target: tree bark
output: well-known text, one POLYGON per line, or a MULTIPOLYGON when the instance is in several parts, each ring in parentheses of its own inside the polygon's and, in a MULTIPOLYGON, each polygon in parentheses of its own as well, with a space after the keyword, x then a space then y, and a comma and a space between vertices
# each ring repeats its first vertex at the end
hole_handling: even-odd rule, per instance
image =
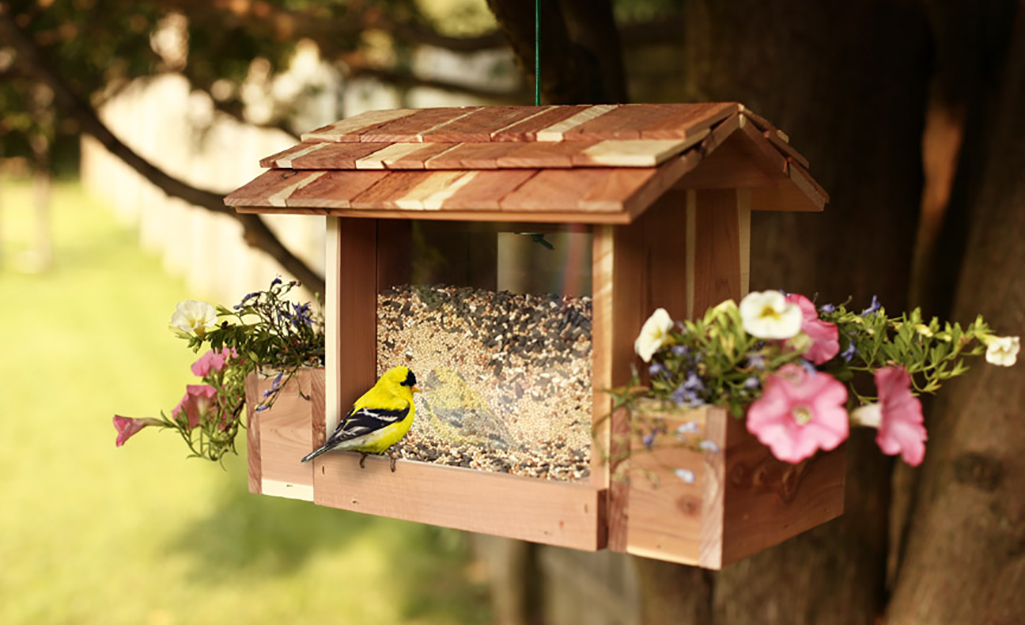
MULTIPOLYGON (((919 623, 1025 623, 1025 469, 1020 456, 1025 446, 1025 430, 1020 422, 1025 399, 1025 379, 1021 367, 1006 369, 979 363, 970 374, 954 382, 933 402, 928 421, 930 441, 907 534, 907 544, 886 621, 897 625, 919 623)), ((1017 335, 1025 325, 1025 180, 1021 175, 1025 168, 1025 124, 1020 113, 1025 107, 1025 11, 1019 3, 1016 16, 997 23, 986 48, 991 54, 970 75, 1001 79, 991 81, 972 79, 980 89, 969 120, 944 243, 965 239, 963 260, 951 316, 965 323, 981 312, 991 325, 1017 335), (1006 62, 1001 62, 1001 51, 1007 50, 1006 62)))
MULTIPOLYGON (((623 102, 627 99, 617 32, 615 28, 610 0, 595 0, 586 4, 575 0, 548 0, 540 3, 540 84, 544 102, 552 104, 589 104, 623 102), (581 37, 581 41, 573 40, 573 34, 581 37), (568 23, 567 14, 573 26, 568 23)), ((535 75, 535 12, 532 3, 503 0, 488 0, 488 4, 505 34, 525 75, 535 75)))

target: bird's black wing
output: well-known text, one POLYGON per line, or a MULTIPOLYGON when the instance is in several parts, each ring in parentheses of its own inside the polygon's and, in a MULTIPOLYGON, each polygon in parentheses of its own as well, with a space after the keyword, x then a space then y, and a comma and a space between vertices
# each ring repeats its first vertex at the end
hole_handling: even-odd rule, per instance
POLYGON ((358 410, 352 410, 338 425, 326 442, 325 447, 331 447, 345 441, 368 434, 404 419, 409 413, 409 405, 400 410, 390 409, 376 409, 362 408, 358 410))

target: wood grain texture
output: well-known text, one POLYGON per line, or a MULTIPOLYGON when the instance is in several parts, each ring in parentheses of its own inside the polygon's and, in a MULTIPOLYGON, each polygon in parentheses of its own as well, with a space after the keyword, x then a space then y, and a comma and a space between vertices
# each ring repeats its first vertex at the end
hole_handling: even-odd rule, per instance
POLYGON ((360 133, 360 142, 371 142, 421 143, 423 134, 443 127, 447 124, 475 111, 480 107, 444 107, 420 109, 411 115, 401 117, 366 130, 360 133))
POLYGON ((809 173, 797 164, 792 164, 790 170, 790 178, 794 183, 811 201, 819 210, 823 209, 825 205, 829 201, 829 197, 825 190, 811 177, 809 173))
POLYGON ((387 458, 367 457, 364 470, 359 467, 359 454, 352 452, 333 452, 315 459, 314 483, 315 503, 325 506, 553 545, 593 551, 605 547, 605 532, 600 511, 603 505, 604 491, 586 485, 535 479, 401 460, 396 463, 396 471, 391 473, 387 458))
POLYGON ((519 146, 515 144, 507 143, 459 143, 449 150, 428 160, 425 164, 425 169, 433 170, 456 169, 497 169, 497 159, 509 153, 519 146))
POLYGON ((580 126, 596 119, 616 109, 618 105, 595 105, 586 108, 569 117, 550 126, 538 130, 535 136, 536 141, 556 142, 563 141, 568 133, 580 126))
POLYGON ((301 135, 302 141, 359 142, 361 132, 371 129, 388 122, 417 113, 416 109, 394 109, 386 110, 368 111, 358 115, 338 121, 315 130, 301 135))
MULTIPOLYGON (((390 165, 401 160, 412 161, 414 156, 426 146, 418 143, 401 143, 385 144, 371 143, 359 145, 367 145, 376 146, 381 148, 354 160, 354 168, 359 169, 380 169, 391 168, 390 165)), ((421 161, 423 159, 414 159, 421 161)))
MULTIPOLYGON (((614 228, 607 226, 598 226, 593 229, 592 240, 592 329, 591 333, 592 349, 591 383, 592 389, 592 421, 595 445, 591 455, 591 482, 593 486, 608 488, 611 468, 610 462, 616 451, 612 448, 610 434, 612 399, 604 390, 612 388, 612 356, 614 276, 614 228)), ((610 513, 608 517, 611 532, 617 515, 610 513)))
POLYGON ((414 171, 395 171, 387 174, 373 185, 357 195, 349 199, 348 204, 353 208, 369 208, 373 209, 388 208, 399 208, 396 201, 418 185, 427 180, 438 172, 414 171))
POLYGON ((696 167, 702 157, 701 152, 697 150, 690 150, 685 153, 664 163, 650 179, 628 198, 624 201, 624 208, 633 218, 637 218, 665 193, 677 186, 680 180, 696 167))
POLYGON ((714 408, 667 415, 643 414, 634 418, 640 428, 662 427, 666 431, 656 437, 650 451, 634 436, 629 464, 629 497, 627 543, 626 553, 691 565, 701 564, 703 550, 707 561, 715 557, 708 553, 721 551, 721 542, 710 549, 703 539, 714 539, 717 530, 722 531, 722 492, 715 492, 721 483, 721 476, 710 475, 705 460, 706 455, 715 455, 685 446, 675 435, 676 429, 685 423, 693 423, 707 438, 706 421, 708 412, 714 408), (711 484, 712 496, 705 502, 705 484, 711 484), (706 530, 706 523, 714 526, 706 530))
POLYGON ((588 108, 588 105, 571 105, 569 106, 556 106, 542 107, 541 111, 535 115, 531 116, 492 133, 492 141, 511 142, 535 141, 538 131, 548 128, 569 118, 588 108))
POLYGON ((733 189, 696 191, 696 210, 694 262, 694 284, 692 308, 694 316, 702 316, 705 310, 727 299, 739 302, 741 297, 741 253, 737 190, 733 189))
POLYGON ((743 422, 723 415, 728 436, 724 448, 726 495, 725 499, 722 565, 728 565, 839 516, 843 513, 846 466, 846 444, 831 452, 820 452, 803 462, 795 465, 777 460, 766 447, 747 431, 743 422))
MULTIPOLYGON (((651 127, 663 122, 681 110, 680 105, 662 105, 624 104, 596 119, 590 120, 568 131, 565 135, 566 140, 637 140, 641 138, 641 131, 646 127, 651 127)), ((669 139, 678 139, 681 137, 673 137, 669 139)))
POLYGON ((787 157, 774 147, 760 131, 744 117, 739 116, 739 130, 748 138, 747 142, 742 144, 743 148, 750 154, 753 162, 771 177, 776 178, 789 175, 789 166, 787 157))
POLYGON ((356 399, 376 383, 377 262, 378 246, 376 220, 339 218, 338 223, 338 264, 337 285, 336 312, 333 316, 338 322, 333 331, 337 358, 327 364, 326 374, 332 376, 337 390, 337 400, 328 404, 337 406, 338 414, 326 414, 325 426, 327 431, 332 431, 342 413, 347 412, 356 399))
MULTIPOLYGON (((785 173, 775 178, 751 158, 750 150, 745 146, 747 140, 741 132, 729 136, 719 143, 701 144, 706 156, 700 162, 680 183, 681 187, 695 189, 725 189, 745 187, 766 187, 775 185, 779 180, 785 180, 785 173)), ((706 140, 713 138, 714 132, 706 140)))
POLYGON ((702 138, 707 131, 695 135, 692 139, 678 140, 605 140, 585 148, 573 156, 572 161, 573 166, 645 167, 655 167, 686 149, 702 138))
POLYGON ((751 198, 751 209, 757 211, 798 212, 820 212, 824 209, 824 205, 819 205, 796 185, 790 182, 779 181, 775 185, 760 187, 750 188, 751 198))
POLYGON ((331 142, 303 142, 291 149, 268 158, 261 161, 261 166, 288 169, 354 169, 356 160, 390 145, 388 144, 337 143, 331 142))
POLYGON ((469 209, 481 211, 485 210, 496 211, 500 210, 500 199, 509 195, 537 174, 537 170, 527 169, 517 170, 485 171, 478 172, 473 178, 466 181, 447 198, 440 208, 445 211, 467 210, 469 209))
POLYGON ((492 135, 512 125, 539 114, 552 107, 504 106, 496 106, 480 108, 445 125, 422 133, 421 137, 424 142, 455 142, 486 143, 492 141, 492 135))
POLYGON ((765 138, 773 144, 777 149, 788 157, 796 161, 804 167, 809 168, 809 161, 791 145, 789 137, 781 130, 777 128, 768 120, 761 116, 754 113, 741 104, 741 114, 752 122, 762 133, 765 138))
POLYGON ((250 182, 227 195, 224 200, 225 204, 229 206, 268 207, 273 206, 269 198, 292 184, 293 180, 300 172, 289 170, 270 170, 261 174, 250 182))
MULTIPOLYGON (((319 407, 311 398, 318 387, 322 398, 324 369, 301 369, 289 380, 283 384, 270 408, 260 412, 256 421, 258 434, 259 444, 256 449, 248 452, 257 456, 260 467, 260 493, 310 500, 312 494, 312 466, 298 461, 312 449, 311 423, 319 407), (275 488, 268 488, 268 484, 275 484, 275 488)), ((247 393, 250 389, 254 395, 250 398, 247 394, 247 405, 257 406, 262 400, 263 391, 270 390, 274 375, 263 376, 251 375, 247 382, 247 393)))
POLYGON ((580 210, 589 211, 610 211, 629 210, 630 200, 636 196, 660 171, 654 168, 616 168, 607 170, 596 170, 603 174, 578 200, 577 206, 580 210))
MULTIPOLYGON (((710 128, 731 116, 735 117, 739 109, 739 104, 730 102, 686 105, 680 107, 673 114, 653 124, 645 126, 640 132, 640 139, 667 139, 684 138, 691 134, 710 128)), ((669 108, 674 105, 661 105, 669 108)))
MULTIPOLYGON (((627 384, 631 378, 630 365, 636 361, 633 342, 639 329, 650 312, 647 308, 649 293, 647 279, 648 261, 643 244, 643 232, 635 223, 625 227, 605 228, 598 231, 602 236, 603 271, 611 264, 612 272, 607 288, 611 292, 605 295, 602 309, 610 318, 601 325, 609 335, 602 339, 602 375, 610 379, 609 388, 627 384)), ((627 412, 620 410, 610 415, 610 474, 608 516, 609 520, 609 546, 616 551, 625 551, 627 543, 628 513, 627 459, 629 455, 630 431, 627 412)), ((597 290, 594 304, 599 303, 597 290)))
POLYGON ((262 476, 259 428, 259 413, 255 413, 255 406, 259 403, 262 393, 258 388, 259 382, 256 374, 252 373, 246 377, 244 390, 245 394, 247 447, 248 489, 250 493, 261 494, 261 482, 262 476))
POLYGON ((612 224, 619 225, 631 223, 631 216, 627 211, 582 213, 577 211, 558 210, 540 211, 443 209, 419 211, 412 213, 408 210, 393 208, 383 209, 361 208, 324 208, 290 207, 269 210, 265 207, 254 207, 238 206, 235 211, 242 213, 325 215, 348 218, 408 219, 414 215, 417 220, 472 221, 485 223, 496 222, 523 222, 545 224, 612 224))
MULTIPOLYGON (((579 201, 593 189, 602 183, 608 174, 608 170, 590 169, 573 170, 549 169, 540 171, 511 193, 498 201, 502 210, 518 211, 579 210, 579 201)), ((602 207, 594 212, 623 210, 622 203, 625 197, 610 196, 602 198, 602 207), (619 209, 615 207, 618 199, 619 209)))
POLYGON ((768 449, 747 432, 742 420, 731 419, 723 408, 710 407, 692 410, 642 410, 635 418, 642 429, 657 425, 661 431, 650 450, 638 442, 633 444, 630 465, 627 553, 716 570, 827 521, 843 513, 844 449, 818 454, 804 463, 793 465, 776 460, 768 449), (684 445, 673 433, 686 422, 701 432, 690 437, 690 445, 684 445), (700 439, 715 443, 715 449, 700 450, 693 447, 700 439))
POLYGON ((268 168, 293 168, 293 159, 314 153, 325 148, 338 145, 333 143, 317 141, 319 142, 302 142, 265 158, 261 159, 259 163, 261 167, 268 168))
POLYGON ((399 196, 391 200, 397 208, 412 210, 438 210, 442 208, 450 197, 457 193, 460 189, 473 181, 482 172, 476 171, 463 171, 455 170, 434 172, 399 196))
POLYGON ((309 183, 294 190, 284 200, 285 207, 332 208, 349 208, 351 200, 366 191, 385 178, 387 172, 379 171, 351 172, 340 172, 330 171, 309 183))
POLYGON ((515 144, 515 149, 504 155, 497 160, 497 166, 503 168, 568 168, 573 167, 573 161, 582 151, 593 145, 593 142, 551 142, 547 143, 535 142, 515 144))

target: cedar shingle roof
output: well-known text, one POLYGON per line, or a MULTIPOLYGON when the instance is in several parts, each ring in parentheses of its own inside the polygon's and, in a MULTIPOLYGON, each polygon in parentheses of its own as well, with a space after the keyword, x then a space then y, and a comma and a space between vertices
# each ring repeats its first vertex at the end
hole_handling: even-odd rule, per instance
POLYGON ((260 161, 270 170, 228 196, 224 202, 242 212, 303 213, 395 217, 406 211, 431 211, 417 217, 514 221, 524 220, 596 223, 629 223, 671 187, 712 188, 727 186, 780 187, 787 191, 785 207, 773 202, 773 210, 821 210, 828 198, 807 172, 807 160, 791 147, 785 134, 738 103, 706 103, 523 107, 517 106, 382 110, 363 113, 303 135, 301 143, 260 161))

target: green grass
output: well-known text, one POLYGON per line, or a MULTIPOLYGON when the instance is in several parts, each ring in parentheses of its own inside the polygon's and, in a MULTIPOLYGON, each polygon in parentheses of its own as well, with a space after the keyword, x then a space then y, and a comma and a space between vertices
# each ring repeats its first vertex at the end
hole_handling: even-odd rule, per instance
POLYGON ((244 449, 226 461, 227 468, 185 457, 187 448, 170 432, 146 430, 116 449, 112 415, 144 416, 175 406, 191 376, 187 366, 196 358, 166 327, 177 301, 203 297, 163 273, 158 259, 140 252, 133 231, 118 225, 103 207, 88 199, 75 183, 58 184, 54 197, 54 266, 48 271, 31 275, 16 269, 31 228, 29 185, 0 179, 0 233, 4 255, 0 262, 0 580, 0 623, 152 624, 255 623, 487 623, 490 617, 480 584, 469 583, 465 536, 456 532, 322 508, 305 503, 247 494, 244 449))

